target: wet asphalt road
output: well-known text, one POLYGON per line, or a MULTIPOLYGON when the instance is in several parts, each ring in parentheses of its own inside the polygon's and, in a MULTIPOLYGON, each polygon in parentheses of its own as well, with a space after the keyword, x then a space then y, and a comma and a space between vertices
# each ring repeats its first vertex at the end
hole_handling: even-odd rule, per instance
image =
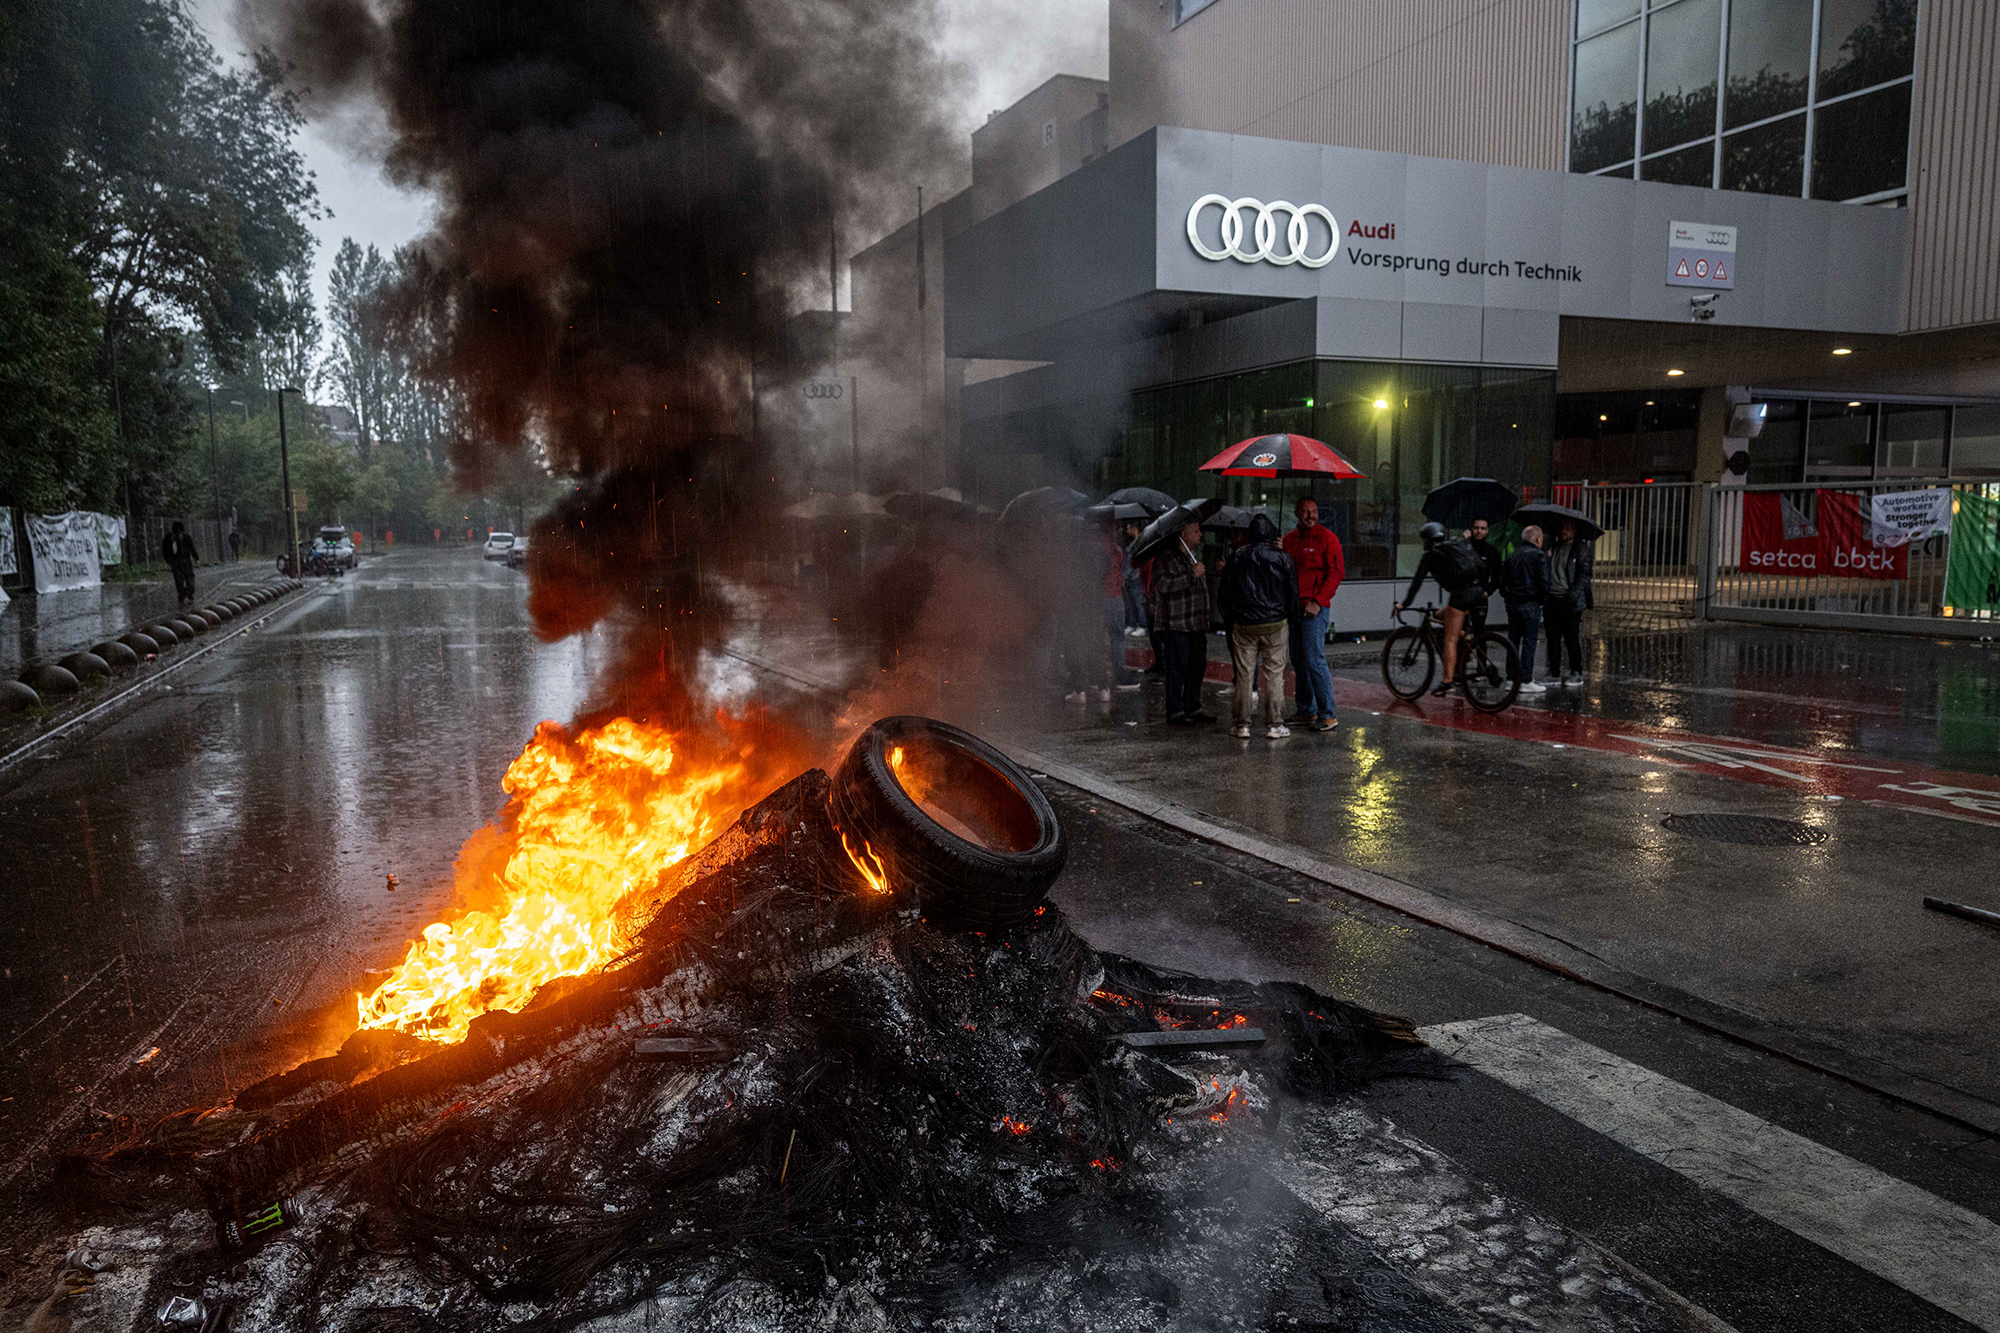
MULTIPOLYGON (((0 788, 12 889, 0 989, 0 1098, 0 1253, 16 1252, 48 1222, 26 1189, 45 1166, 48 1145, 127 1113, 139 1118, 213 1100, 344 1035, 344 998, 449 902, 451 858, 502 802, 499 779, 539 719, 575 715, 610 647, 596 636, 541 646, 527 630, 522 575, 463 552, 403 551, 288 604, 243 640, 180 674, 171 690, 0 788)), ((1293 978, 1429 1025, 1502 1014, 1526 1014, 1990 1219, 2000 1212, 2000 1151, 1993 1139, 1702 1031, 1057 785, 1075 853, 1056 896, 1093 944, 1206 974, 1293 978)), ((1448 1078, 1378 1085, 1366 1103, 1500 1191, 1588 1238, 1741 1330, 1970 1328, 1914 1294, 1484 1075, 1461 1069, 1448 1078)), ((1223 743, 1147 742, 1144 697, 1123 695, 1123 714, 1067 723, 1076 740, 1107 736, 1183 792, 1211 786, 1233 752, 1223 743)), ((1387 784, 1374 792, 1375 824, 1359 830, 1384 844, 1417 846, 1432 814, 1387 784)), ((1719 709, 1768 708, 1712 692, 1743 687, 1694 671, 1666 686, 1713 726, 1719 709)), ((1444 731, 1421 726, 1400 748, 1415 767, 1469 763, 1429 747, 1444 731)), ((1905 726, 1902 744, 1935 761, 1939 747, 1905 726)), ((1793 711, 1768 704, 1774 727, 1796 725, 1793 711)), ((1247 825, 1259 789, 1250 785, 1237 815, 1247 825)))

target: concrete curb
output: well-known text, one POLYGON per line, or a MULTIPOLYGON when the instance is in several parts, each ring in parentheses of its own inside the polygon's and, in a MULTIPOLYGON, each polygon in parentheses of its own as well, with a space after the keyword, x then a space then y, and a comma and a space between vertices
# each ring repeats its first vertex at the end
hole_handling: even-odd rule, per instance
POLYGON ((241 618, 188 653, 157 664, 143 679, 135 680, 82 712, 64 720, 0 756, 0 782, 12 777, 20 764, 93 721, 102 719, 112 711, 151 691, 169 677, 269 620, 283 608, 293 605, 313 585, 309 584, 297 590, 284 592, 260 609, 264 614, 241 618))
POLYGON ((1983 1134, 2000 1135, 2000 1106, 1916 1074, 1798 1035, 1765 1020, 1623 970, 1561 940, 1434 893, 1207 817, 1180 805, 1016 745, 1000 747, 1029 769, 1177 830, 1232 849, 1578 982, 1983 1134))

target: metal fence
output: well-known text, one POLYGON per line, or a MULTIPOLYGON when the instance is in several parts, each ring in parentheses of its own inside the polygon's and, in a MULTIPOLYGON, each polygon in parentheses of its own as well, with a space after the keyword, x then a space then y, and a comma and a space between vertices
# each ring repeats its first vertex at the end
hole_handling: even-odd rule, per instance
POLYGON ((1773 560, 1761 547, 1746 553, 1746 509, 1756 508, 1781 546, 1816 553, 1822 527, 1841 518, 1857 533, 1869 532, 1873 497, 1888 492, 1946 491, 1955 515, 1961 494, 2000 500, 2000 483, 1908 478, 1889 481, 1725 487, 1707 483, 1558 485, 1553 499, 1586 513, 1605 530, 1595 546, 1594 604, 1600 612, 1987 637, 2000 630, 1994 610, 1949 605, 1944 592, 1952 552, 1948 531, 1935 532, 1898 547, 1860 547, 1878 553, 1880 566, 1860 575, 1842 551, 1819 559, 1773 560))
POLYGON ((230 558, 227 542, 228 521, 170 516, 153 516, 128 524, 124 557, 129 563, 160 563, 163 543, 174 522, 181 521, 194 539, 202 562, 220 563, 230 558))

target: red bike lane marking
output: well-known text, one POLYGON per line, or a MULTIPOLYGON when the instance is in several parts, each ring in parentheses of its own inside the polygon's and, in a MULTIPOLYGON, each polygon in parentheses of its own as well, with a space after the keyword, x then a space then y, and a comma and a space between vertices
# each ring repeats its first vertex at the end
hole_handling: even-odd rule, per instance
POLYGON ((1839 758, 1772 744, 1654 727, 1624 720, 1530 708, 1510 708, 1498 714, 1482 714, 1456 696, 1407 704, 1379 683, 1336 678, 1336 703, 1433 725, 1521 741, 1578 747, 1635 756, 1707 773, 1804 793, 1888 804, 2000 827, 2000 779, 1938 770, 1894 760, 1844 754, 1839 758))

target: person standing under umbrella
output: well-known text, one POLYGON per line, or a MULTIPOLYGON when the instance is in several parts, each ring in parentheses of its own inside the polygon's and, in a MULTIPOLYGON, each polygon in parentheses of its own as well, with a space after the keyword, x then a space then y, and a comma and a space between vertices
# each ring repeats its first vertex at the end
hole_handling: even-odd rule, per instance
POLYGON ((1522 694, 1542 694, 1546 688, 1535 680, 1535 660, 1543 617, 1550 590, 1549 556, 1541 548, 1545 536, 1540 527, 1530 524, 1521 530, 1521 545, 1506 559, 1499 588, 1508 614, 1508 637, 1518 656, 1522 694))
POLYGON ((1565 519, 1560 525, 1558 542, 1549 550, 1550 572, 1546 620, 1551 682, 1580 688, 1584 683, 1580 630, 1583 613, 1592 605, 1593 542, 1580 536, 1575 522, 1565 519), (1568 657, 1569 675, 1564 675, 1565 651, 1568 657))
POLYGON ((1344 576, 1343 546, 1332 531, 1319 523, 1317 502, 1309 497, 1300 499, 1295 506, 1296 527, 1284 536, 1281 547, 1296 568, 1298 601, 1290 627, 1290 655, 1295 678, 1297 709, 1292 723, 1322 732, 1336 727, 1332 680, 1325 656, 1325 640, 1330 628, 1330 603, 1344 576))
MULTIPOLYGON (((1474 519, 1465 532, 1466 539, 1480 559, 1484 570, 1480 583, 1489 596, 1500 588, 1502 573, 1502 558, 1498 550, 1488 539, 1490 528, 1488 520, 1482 517, 1474 519)), ((1471 634, 1483 633, 1486 628, 1488 603, 1482 602, 1468 612, 1468 629, 1471 634)))
POLYGON ((1217 718, 1201 710, 1201 687, 1206 664, 1206 635, 1210 626, 1211 612, 1205 565, 1195 556, 1202 539, 1199 520, 1189 522, 1151 558, 1151 620, 1163 646, 1167 721, 1177 726, 1212 722, 1217 718))
POLYGON ((1278 739, 1291 735, 1280 714, 1288 624, 1298 615, 1297 575, 1291 559, 1279 548, 1276 524, 1260 510, 1250 518, 1248 529, 1238 529, 1244 542, 1231 554, 1221 580, 1219 593, 1223 617, 1229 628, 1235 683, 1232 736, 1245 739, 1250 735, 1254 687, 1261 667, 1263 686, 1263 715, 1267 738, 1278 739))

